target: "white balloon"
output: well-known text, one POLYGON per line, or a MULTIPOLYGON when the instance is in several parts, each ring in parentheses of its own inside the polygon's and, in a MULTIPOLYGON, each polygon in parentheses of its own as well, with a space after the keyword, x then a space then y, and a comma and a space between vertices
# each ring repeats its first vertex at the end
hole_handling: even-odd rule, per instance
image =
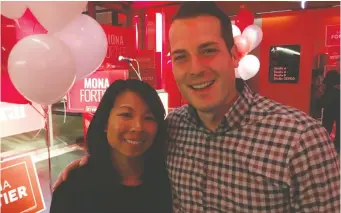
POLYGON ((257 57, 253 55, 247 55, 241 59, 239 63, 238 70, 238 72, 240 76, 243 80, 248 80, 253 77, 258 73, 260 67, 260 63, 257 57))
POLYGON ((17 1, 1 1, 1 15, 3 15, 11 19, 18 19, 22 17, 24 13, 27 8, 27 2, 17 1))
POLYGON ((76 66, 77 70, 76 75, 76 80, 82 79, 96 71, 103 61, 105 57, 107 52, 107 48, 108 44, 106 35, 103 29, 99 23, 95 20, 89 16, 81 14, 74 20, 59 32, 53 35, 59 38, 67 44, 72 52, 76 61, 76 66))
POLYGON ((263 35, 262 29, 259 26, 255 25, 251 25, 246 28, 245 29, 242 34, 248 40, 250 44, 250 48, 249 52, 256 48, 260 43, 262 41, 263 35))
POLYGON ((44 34, 37 34, 28 36, 20 40, 13 48, 9 56, 8 63, 8 70, 10 78, 16 88, 23 96, 29 100, 40 104, 47 105, 55 103, 64 97, 66 93, 74 83, 76 74, 76 67, 74 58, 69 48, 60 39, 44 34))
POLYGON ((235 68, 235 78, 241 78, 239 74, 238 68, 235 68))
POLYGON ((232 26, 232 30, 233 36, 234 37, 241 35, 241 31, 240 30, 237 26, 233 24, 232 26))
POLYGON ((78 16, 86 10, 87 1, 31 1, 33 2, 28 2, 28 6, 31 11, 35 16, 40 23, 49 33, 53 33, 59 31, 78 16))

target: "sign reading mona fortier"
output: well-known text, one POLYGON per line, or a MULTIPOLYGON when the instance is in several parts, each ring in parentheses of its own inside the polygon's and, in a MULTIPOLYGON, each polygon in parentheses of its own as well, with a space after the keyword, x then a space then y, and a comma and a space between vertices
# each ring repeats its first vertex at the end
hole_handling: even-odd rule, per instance
POLYGON ((69 112, 81 113, 88 112, 95 112, 99 103, 101 100, 106 90, 110 85, 112 83, 116 80, 121 79, 128 79, 128 70, 107 70, 105 71, 98 71, 91 75, 83 79, 76 82, 70 90, 67 95, 67 108, 69 112))
POLYGON ((0 201, 1 208, 0 212, 3 213, 35 213, 40 212, 45 209, 44 201, 35 166, 30 155, 26 156, 20 157, 7 160, 1 162, 1 176, 0 193, 1 203, 0 201))

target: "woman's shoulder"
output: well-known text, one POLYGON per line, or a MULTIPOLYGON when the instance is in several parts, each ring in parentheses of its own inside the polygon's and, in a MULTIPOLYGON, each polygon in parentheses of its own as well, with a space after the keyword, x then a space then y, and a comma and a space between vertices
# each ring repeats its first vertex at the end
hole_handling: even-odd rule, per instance
POLYGON ((66 192, 71 192, 75 193, 79 191, 83 190, 91 185, 92 184, 89 184, 93 178, 92 172, 90 167, 86 165, 83 166, 78 168, 76 168, 69 172, 69 173, 66 180, 57 187, 55 191, 57 192, 62 191, 68 193, 66 192))

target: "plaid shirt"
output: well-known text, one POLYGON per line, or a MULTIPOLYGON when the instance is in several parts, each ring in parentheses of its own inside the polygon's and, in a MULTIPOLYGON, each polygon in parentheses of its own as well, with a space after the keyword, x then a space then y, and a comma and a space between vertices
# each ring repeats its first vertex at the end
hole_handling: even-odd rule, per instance
POLYGON ((340 191, 339 161, 334 148, 325 129, 315 120, 295 109, 277 103, 269 99, 253 93, 245 86, 239 97, 232 106, 215 132, 212 132, 203 126, 193 108, 186 105, 171 112, 168 117, 170 138, 167 165, 172 186, 174 212, 189 213, 205 213, 228 212, 238 213, 269 212, 287 213, 292 212, 306 212, 310 213, 321 212, 330 213, 339 212, 340 206, 340 191))

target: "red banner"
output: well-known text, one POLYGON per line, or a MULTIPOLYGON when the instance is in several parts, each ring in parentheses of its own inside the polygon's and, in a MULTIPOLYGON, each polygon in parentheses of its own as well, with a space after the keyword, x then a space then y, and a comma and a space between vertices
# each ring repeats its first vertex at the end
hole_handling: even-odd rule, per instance
MULTIPOLYGON (((157 70, 156 61, 155 54, 156 54, 154 50, 138 50, 134 56, 134 57, 139 63, 141 75, 142 80, 146 82, 154 88, 156 88, 157 81, 156 76, 156 68, 157 70)), ((132 79, 137 79, 137 76, 134 71, 130 69, 129 76, 132 79)), ((136 68, 137 70, 137 67, 134 62, 135 69, 136 68)))
POLYGON ((83 123, 84 137, 84 141, 86 141, 86 137, 87 131, 88 129, 94 114, 90 113, 83 113, 83 123))
POLYGON ((86 77, 86 78, 76 82, 70 90, 67 95, 67 110, 70 112, 95 112, 100 101, 106 90, 110 85, 112 83, 116 80, 121 79, 128 79, 128 70, 107 70, 105 71, 96 72, 90 76, 86 77))
POLYGON ((45 209, 45 206, 36 170, 35 166, 30 155, 21 157, 1 162, 1 183, 0 187, 1 207, 1 213, 20 213, 22 212, 33 213, 39 212, 45 209))
POLYGON ((340 46, 340 25, 328 25, 330 26, 326 26, 326 38, 325 43, 326 41, 326 46, 340 46))
POLYGON ((333 47, 328 47, 328 60, 327 65, 335 65, 338 63, 336 62, 340 60, 340 46, 331 46, 333 47))
POLYGON ((118 57, 121 56, 129 57, 133 57, 136 49, 135 40, 135 32, 133 28, 118 27, 110 25, 101 25, 107 36, 108 43, 108 47, 107 54, 99 70, 110 68, 121 69, 128 69, 129 67, 127 62, 123 61, 122 62, 118 61, 118 57))

